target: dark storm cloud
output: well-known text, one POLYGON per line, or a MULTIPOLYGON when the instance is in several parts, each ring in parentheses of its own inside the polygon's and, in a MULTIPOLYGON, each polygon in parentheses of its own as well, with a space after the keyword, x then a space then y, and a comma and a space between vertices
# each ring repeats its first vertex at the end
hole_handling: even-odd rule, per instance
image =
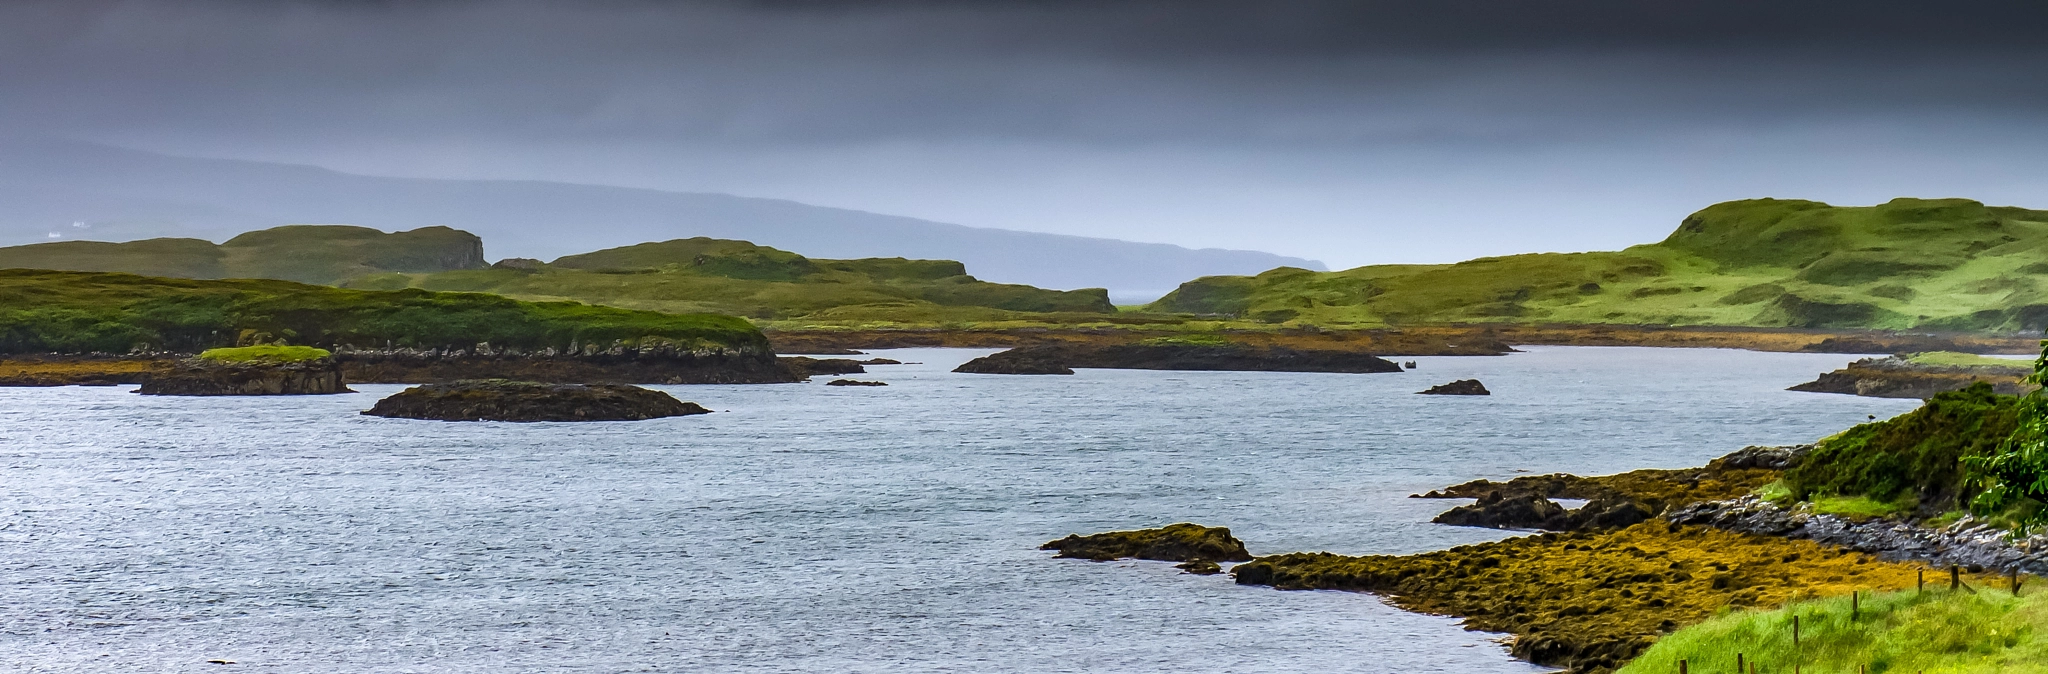
POLYGON ((1483 254, 1618 247, 1661 237, 1683 214, 1717 200, 1767 195, 1870 202, 1902 195, 1961 196, 2048 206, 2038 167, 2048 126, 2048 2, 1665 0, 1168 1, 778 0, 707 2, 487 0, 17 0, 0 3, 0 134, 52 134, 170 152, 315 164, 386 176, 531 178, 776 197, 977 225, 1283 252, 1344 265, 1380 261, 1443 261, 1483 254))
POLYGON ((5 118, 18 128, 67 131, 232 129, 244 134, 390 134, 425 137, 519 134, 525 137, 756 144, 990 137, 1076 142, 1348 143, 1353 142, 1513 142, 1692 121, 1708 125, 1860 110, 1925 107, 2032 116, 2042 108, 2048 2, 1647 2, 1639 0, 1356 2, 535 2, 200 1, 13 3, 0 11, 5 118))

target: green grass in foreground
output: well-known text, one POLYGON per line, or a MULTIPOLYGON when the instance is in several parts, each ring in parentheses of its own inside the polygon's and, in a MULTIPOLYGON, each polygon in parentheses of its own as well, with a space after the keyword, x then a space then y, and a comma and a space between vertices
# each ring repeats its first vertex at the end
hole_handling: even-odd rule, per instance
POLYGON ((224 362, 298 362, 316 360, 330 356, 331 352, 324 349, 302 346, 259 345, 243 347, 229 347, 209 349, 199 354, 199 359, 224 362))
POLYGON ((2028 360, 2007 358, 1999 358, 1956 352, 1938 351, 1912 354, 1906 359, 1911 363, 1925 365, 1959 367, 1989 367, 2005 369, 2030 369, 2031 365, 2028 360))
POLYGON ((1947 591, 1945 577, 1938 588, 1930 577, 1929 590, 1863 595, 1859 619, 1852 620, 1849 596, 1797 603, 1773 611, 1742 611, 1723 615, 1663 637, 1649 650, 1618 671, 1628 674, 1663 674, 1679 672, 1679 660, 1686 660, 1692 673, 1735 672, 1737 653, 1764 673, 1791 672, 1796 664, 1802 672, 1816 674, 1854 674, 1863 666, 1871 673, 1902 672, 1951 674, 2048 672, 2048 587, 2023 587, 2022 597, 2016 598, 2003 587, 1980 587, 1976 593, 1947 591), (1799 616, 1800 644, 1795 648, 1792 638, 1792 619, 1799 616))

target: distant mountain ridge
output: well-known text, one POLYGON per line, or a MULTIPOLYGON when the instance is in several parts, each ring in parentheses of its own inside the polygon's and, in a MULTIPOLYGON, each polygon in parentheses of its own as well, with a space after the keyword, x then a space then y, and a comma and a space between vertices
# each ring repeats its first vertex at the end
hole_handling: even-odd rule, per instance
POLYGON ((672 313, 717 313, 764 319, 975 321, 1016 319, 1021 314, 1063 313, 1099 316, 1116 312, 1103 289, 1051 290, 1024 285, 989 283, 968 275, 960 261, 893 258, 816 259, 743 241, 697 238, 645 243, 561 257, 551 263, 516 257, 485 265, 482 239, 468 232, 439 226, 392 233, 354 226, 295 225, 242 233, 221 244, 190 238, 163 238, 126 242, 53 242, 0 248, 0 268, 126 273, 189 279, 277 279, 361 289, 482 292, 532 300, 563 300, 672 313))
POLYGON ((1261 252, 1186 248, 1171 245, 971 227, 771 199, 534 181, 438 180, 361 176, 306 166, 173 156, 70 141, 0 140, 0 244, 47 241, 53 232, 63 239, 129 240, 160 237, 190 237, 221 240, 236 233, 291 223, 344 223, 384 229, 411 229, 439 225, 475 232, 489 242, 491 257, 553 258, 585 251, 698 236, 743 240, 822 258, 900 257, 962 261, 982 279, 1050 288, 1108 288, 1121 295, 1160 293, 1196 276, 1253 273, 1280 266, 1320 269, 1322 263, 1261 252))
POLYGON ((1226 315, 1275 323, 1358 326, 1441 323, 1524 323, 1748 326, 1841 329, 1914 329, 1971 331, 2038 331, 2048 326, 2048 211, 1992 206, 1968 199, 1898 199, 1874 206, 1842 207, 1806 200, 1756 199, 1717 203, 1687 217, 1666 240, 1613 252, 1521 254, 1436 265, 1377 265, 1333 272, 1280 268, 1252 276, 1219 276, 1192 280, 1150 306, 1155 311, 1226 315))

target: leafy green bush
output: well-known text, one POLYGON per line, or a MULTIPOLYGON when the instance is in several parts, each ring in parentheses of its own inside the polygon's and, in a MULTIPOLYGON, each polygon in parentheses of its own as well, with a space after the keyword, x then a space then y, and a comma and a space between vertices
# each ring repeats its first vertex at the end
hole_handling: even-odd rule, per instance
MULTIPOLYGON (((2013 528, 2023 532, 2048 522, 2048 511, 2041 504, 2048 501, 2048 396, 2038 389, 2020 399, 2017 409, 2016 429, 2006 435, 1995 453, 1964 457, 1964 464, 1971 474, 1973 485, 1982 490, 1970 503, 1972 511, 1980 515, 2010 517, 2013 528)), ((2038 384, 2048 379, 2048 342, 2044 342, 2043 354, 2036 360, 2034 374, 2028 378, 2028 382, 2038 384)))
POLYGON ((1980 382, 1960 391, 1937 394, 1916 410, 1891 419, 1860 425, 1818 443, 1810 456, 1784 476, 1788 487, 1802 501, 1821 496, 1860 496, 1887 503, 1910 499, 1936 511, 1953 509, 1964 503, 1972 489, 1961 462, 1967 457, 1991 455, 2016 426, 2019 398, 1994 393, 1990 385, 1980 382))

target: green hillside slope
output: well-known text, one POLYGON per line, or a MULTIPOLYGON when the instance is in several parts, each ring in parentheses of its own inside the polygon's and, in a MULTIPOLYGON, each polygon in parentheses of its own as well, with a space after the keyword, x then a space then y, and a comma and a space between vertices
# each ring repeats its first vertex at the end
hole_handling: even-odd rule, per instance
POLYGON ((71 271, 121 272, 152 276, 204 279, 231 278, 266 278, 332 285, 351 277, 380 272, 424 272, 485 267, 480 239, 473 234, 445 227, 431 227, 393 233, 362 227, 331 225, 293 225, 246 233, 218 245, 199 239, 165 238, 120 243, 69 241, 0 248, 0 268, 48 269, 71 271))
POLYGON ((1496 322, 1709 325, 1814 328, 1934 329, 1979 331, 2040 330, 2048 320, 2048 211, 1989 206, 1963 199, 1900 199, 1870 207, 1838 207, 1811 201, 1760 199, 1716 204, 1690 216, 1664 241, 1615 252, 1525 254, 1440 265, 1382 265, 1332 272, 1282 268, 1249 277, 1207 277, 1191 281, 1147 308, 1156 311, 1223 315, 1263 321, 1335 325, 1496 322))
POLYGON ((797 318, 830 321, 880 320, 902 322, 998 320, 1026 313, 1066 312, 1104 315, 1115 311, 1103 289, 1056 291, 1027 286, 984 282, 966 274, 964 266, 954 261, 881 258, 846 260, 814 260, 789 252, 744 242, 700 237, 623 247, 564 257, 550 263, 501 264, 491 269, 418 274, 389 273, 360 277, 344 284, 349 287, 387 289, 410 287, 431 290, 486 292, 531 299, 564 299, 667 312, 710 312, 736 314, 766 320, 797 318))
POLYGON ((192 352, 250 342, 277 342, 322 347, 470 348, 480 343, 531 350, 623 342, 631 345, 767 353, 768 345, 762 333, 743 318, 714 315, 675 315, 562 302, 534 304, 486 294, 354 290, 273 280, 200 280, 146 277, 127 274, 0 269, 0 353, 126 353, 137 350, 192 352))

